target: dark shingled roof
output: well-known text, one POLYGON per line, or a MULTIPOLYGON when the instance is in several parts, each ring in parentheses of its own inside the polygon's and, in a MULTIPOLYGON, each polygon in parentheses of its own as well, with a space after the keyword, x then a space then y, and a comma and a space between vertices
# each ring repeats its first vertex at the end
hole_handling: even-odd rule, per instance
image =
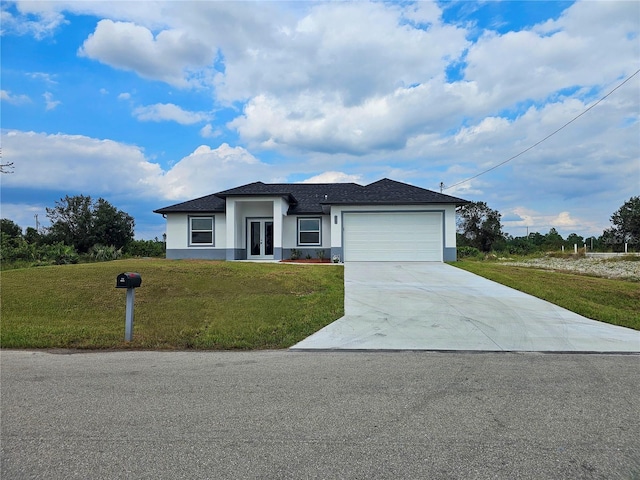
POLYGON ((224 212, 225 210, 226 203, 224 199, 219 197, 215 194, 205 196, 156 210, 153 212, 162 214, 169 213, 214 212, 224 212))
POLYGON ((365 187, 354 183, 314 184, 299 183, 295 184, 268 184, 257 182, 241 186, 203 197, 156 210, 155 213, 182 213, 223 212, 225 208, 225 198, 235 196, 280 196, 286 199, 290 206, 288 214, 313 214, 328 213, 330 205, 353 205, 357 204, 376 205, 415 204, 447 204, 464 205, 469 201, 384 178, 365 187))

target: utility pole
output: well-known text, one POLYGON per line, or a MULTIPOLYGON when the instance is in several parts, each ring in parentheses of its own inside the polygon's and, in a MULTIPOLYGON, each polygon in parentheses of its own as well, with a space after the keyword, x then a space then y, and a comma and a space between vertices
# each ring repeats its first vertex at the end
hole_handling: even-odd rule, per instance
POLYGON ((39 230, 39 227, 38 214, 35 214, 34 216, 35 218, 36 232, 40 231, 39 230))
POLYGON ((442 193, 445 186, 444 182, 440 182, 440 193, 442 193))

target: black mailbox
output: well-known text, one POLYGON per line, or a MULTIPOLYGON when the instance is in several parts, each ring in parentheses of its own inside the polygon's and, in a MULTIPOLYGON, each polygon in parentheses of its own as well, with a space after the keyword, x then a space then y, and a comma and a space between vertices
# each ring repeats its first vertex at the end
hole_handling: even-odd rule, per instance
POLYGON ((116 288, 136 288, 141 286, 141 281, 142 281, 140 273, 128 272, 118 274, 116 284, 116 288))

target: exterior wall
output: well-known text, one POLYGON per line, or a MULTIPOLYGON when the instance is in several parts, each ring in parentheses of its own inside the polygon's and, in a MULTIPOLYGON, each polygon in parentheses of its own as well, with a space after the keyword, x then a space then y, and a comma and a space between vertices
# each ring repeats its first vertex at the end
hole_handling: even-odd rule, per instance
POLYGON ((331 258, 331 218, 329 215, 313 214, 307 215, 294 215, 283 217, 283 232, 282 236, 283 240, 282 258, 287 259, 291 258, 291 254, 293 249, 300 251, 303 259, 309 256, 312 258, 318 258, 318 250, 324 250, 324 258, 331 258), (321 218, 321 245, 316 246, 298 245, 298 218, 321 218))
POLYGON ((456 248, 456 220, 455 205, 444 205, 439 208, 444 209, 445 213, 445 223, 444 227, 445 239, 444 245, 445 249, 448 248, 456 248))
POLYGON ((167 235, 166 252, 166 257, 170 259, 185 259, 189 258, 210 259, 222 259, 226 258, 226 216, 222 213, 209 214, 205 213, 199 214, 194 214, 176 213, 176 214, 166 214, 166 231, 167 235), (189 218, 194 216, 214 216, 214 246, 189 246, 189 218))
POLYGON ((202 249, 188 248, 186 249, 167 249, 166 254, 166 259, 194 259, 217 260, 227 260, 227 254, 226 249, 202 249))

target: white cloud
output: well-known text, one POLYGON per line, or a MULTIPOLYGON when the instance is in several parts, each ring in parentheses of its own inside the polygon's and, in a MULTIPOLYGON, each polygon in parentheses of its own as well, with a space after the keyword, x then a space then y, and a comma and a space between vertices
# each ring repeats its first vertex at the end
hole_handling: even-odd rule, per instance
POLYGON ((118 95, 118 100, 126 101, 131 99, 131 94, 127 92, 123 92, 118 95))
MULTIPOLYGON (((159 166, 148 162, 140 148, 108 140, 101 140, 84 136, 59 134, 51 135, 33 132, 9 131, 2 134, 3 160, 14 162, 14 174, 3 176, 3 187, 8 187, 75 192, 95 192, 99 194, 106 192, 132 193, 139 192, 139 180, 160 177, 162 172, 159 166)), ((146 196, 154 193, 151 191, 145 191, 146 196)))
POLYGON ((42 95, 45 100, 46 110, 48 111, 53 110, 59 105, 63 102, 56 100, 53 99, 53 94, 49 92, 46 92, 42 95))
POLYGON ((10 3, 4 1, 0 12, 2 29, 2 35, 9 33, 20 35, 31 35, 39 40, 47 37, 53 34, 62 25, 68 23, 53 4, 53 2, 15 2, 17 13, 16 15, 9 11, 10 3))
POLYGON ((441 74, 450 59, 459 57, 467 46, 463 30, 449 25, 444 25, 434 18, 432 26, 427 31, 401 24, 404 12, 401 7, 388 4, 364 2, 324 3, 313 5, 303 17, 294 21, 279 31, 272 30, 270 36, 252 41, 243 51, 234 51, 227 59, 225 74, 218 79, 218 91, 221 98, 231 100, 252 97, 260 93, 281 97, 291 92, 298 94, 310 90, 336 94, 346 106, 357 105, 369 98, 392 92, 398 87, 421 83, 441 74))
POLYGON ((141 121, 153 121, 157 122, 166 121, 174 121, 183 125, 189 125, 208 120, 212 116, 203 112, 189 112, 174 104, 158 104, 138 107, 133 110, 134 117, 141 121))
POLYGON ((5 101, 11 104, 16 105, 26 104, 31 102, 31 99, 27 95, 21 94, 14 95, 10 91, 4 90, 0 90, 0 100, 5 101))
POLYGON ((267 182, 274 178, 273 167, 261 162, 242 147, 232 147, 224 143, 217 148, 213 149, 205 145, 200 146, 192 153, 181 160, 169 170, 161 181, 161 188, 165 198, 174 199, 184 199, 193 198, 254 181, 263 181, 267 182))
POLYGON ((28 77, 35 80, 41 81, 50 86, 57 85, 60 83, 55 79, 57 75, 41 72, 32 72, 27 74, 28 77))
POLYGON ((203 144, 166 171, 157 164, 149 161, 141 148, 108 140, 101 140, 79 135, 49 134, 15 131, 2 133, 3 160, 14 162, 14 174, 2 176, 3 188, 21 188, 63 192, 70 194, 75 192, 97 196, 106 194, 131 199, 153 199, 157 201, 184 200, 211 193, 252 181, 276 181, 282 177, 274 173, 273 167, 258 160, 242 147, 232 147, 225 143, 214 149, 203 144))
POLYGON ((638 8, 636 2, 576 2, 564 12, 558 20, 547 22, 530 30, 501 34, 487 33, 471 46, 466 57, 465 79, 476 83, 481 91, 487 94, 494 108, 505 108, 525 99, 543 100, 559 90, 576 86, 600 86, 632 73, 636 68, 639 52, 637 39, 638 27, 638 8))
POLYGON ((564 238, 571 233, 576 233, 588 235, 594 234, 599 236, 606 227, 606 219, 601 222, 595 222, 581 218, 575 214, 568 211, 554 212, 545 212, 520 206, 502 211, 502 221, 505 231, 514 236, 524 236, 528 233, 532 233, 537 232, 543 234, 548 233, 551 228, 556 229, 564 238))
POLYGON ((200 132, 199 132, 201 137, 206 138, 214 138, 219 137, 222 133, 220 129, 215 128, 210 124, 208 124, 201 128, 200 132))
POLYGON ((185 31, 175 30, 164 30, 155 35, 147 28, 128 22, 116 22, 106 19, 98 22, 96 29, 85 41, 77 53, 81 56, 86 56, 116 68, 135 71, 142 77, 161 80, 176 86, 182 87, 201 84, 200 74, 195 72, 208 65, 213 59, 214 51, 207 45, 185 31))
POLYGON ((381 150, 403 150, 411 136, 419 132, 423 134, 453 127, 463 105, 460 98, 451 98, 441 84, 429 83, 411 88, 398 88, 389 94, 370 98, 356 106, 346 106, 340 97, 334 94, 315 92, 287 98, 262 95, 257 96, 247 103, 241 116, 235 118, 228 126, 237 129, 243 139, 252 145, 268 148, 292 148, 325 152, 344 152, 359 155, 372 153, 381 150), (433 108, 424 108, 426 103, 433 104, 433 108))
POLYGON ((357 183, 362 184, 362 176, 360 175, 348 174, 343 172, 331 171, 327 171, 304 180, 300 183, 357 183))

